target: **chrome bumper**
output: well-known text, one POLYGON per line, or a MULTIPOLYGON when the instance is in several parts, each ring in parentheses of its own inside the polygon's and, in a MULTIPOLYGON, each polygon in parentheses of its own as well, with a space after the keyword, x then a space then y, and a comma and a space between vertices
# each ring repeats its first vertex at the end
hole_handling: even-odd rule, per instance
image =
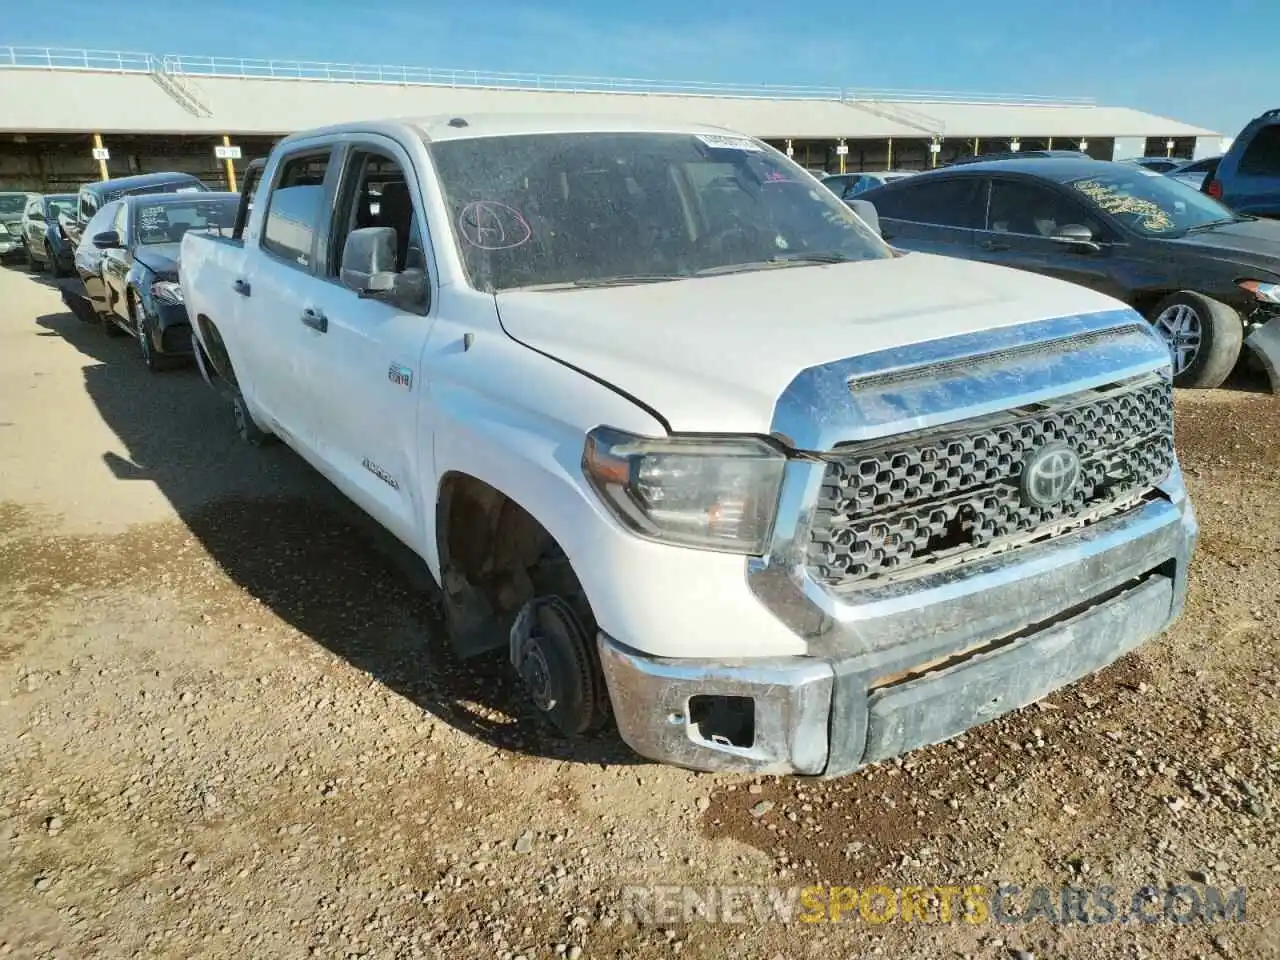
POLYGON ((601 659, 620 735, 634 750, 647 757, 689 768, 835 776, 959 734, 972 726, 1028 704, 1104 666, 1161 632, 1181 612, 1185 599, 1188 565, 1199 530, 1193 509, 1177 476, 1169 497, 1037 547, 974 564, 974 569, 917 580, 912 591, 862 607, 849 606, 810 647, 814 656, 716 662, 650 658, 601 633, 599 640, 601 659), (754 737, 748 746, 708 739, 690 717, 691 697, 750 697, 754 711, 754 737), (892 633, 898 642, 882 643, 892 633))

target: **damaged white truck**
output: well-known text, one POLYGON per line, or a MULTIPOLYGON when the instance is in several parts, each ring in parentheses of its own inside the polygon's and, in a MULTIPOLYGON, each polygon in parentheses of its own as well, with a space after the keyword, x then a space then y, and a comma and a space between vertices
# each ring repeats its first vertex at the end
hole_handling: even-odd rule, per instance
POLYGON ((281 438, 424 560, 442 589, 453 644, 465 655, 505 645, 535 707, 569 737, 612 723, 640 755, 693 768, 834 776, 951 737, 1102 667, 1162 631, 1181 611, 1197 526, 1174 452, 1170 352, 1138 314, 1095 292, 1021 271, 898 251, 794 163, 760 141, 715 128, 608 118, 472 117, 348 124, 287 137, 247 184, 236 236, 186 235, 180 275, 205 377, 228 393, 245 439, 281 438))

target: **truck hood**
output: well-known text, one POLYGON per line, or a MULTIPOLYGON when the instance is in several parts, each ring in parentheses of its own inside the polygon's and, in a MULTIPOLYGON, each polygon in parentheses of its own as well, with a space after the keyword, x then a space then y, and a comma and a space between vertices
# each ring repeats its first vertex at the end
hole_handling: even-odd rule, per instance
POLYGON ((838 359, 940 338, 1060 316, 1123 308, 1123 304, 1086 288, 1013 269, 915 253, 889 260, 773 269, 746 273, 619 287, 498 293, 496 299, 501 323, 512 338, 604 381, 660 413, 673 431, 769 433, 776 403, 787 386, 802 370, 838 359))

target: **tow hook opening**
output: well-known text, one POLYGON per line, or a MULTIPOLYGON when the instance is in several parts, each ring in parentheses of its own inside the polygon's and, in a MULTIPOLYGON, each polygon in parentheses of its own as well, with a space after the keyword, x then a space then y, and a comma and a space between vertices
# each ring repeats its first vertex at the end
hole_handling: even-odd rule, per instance
POLYGON ((744 696, 710 695, 696 695, 689 698, 687 715, 691 731, 696 738, 718 746, 747 749, 753 747, 755 742, 755 706, 753 698, 744 696))

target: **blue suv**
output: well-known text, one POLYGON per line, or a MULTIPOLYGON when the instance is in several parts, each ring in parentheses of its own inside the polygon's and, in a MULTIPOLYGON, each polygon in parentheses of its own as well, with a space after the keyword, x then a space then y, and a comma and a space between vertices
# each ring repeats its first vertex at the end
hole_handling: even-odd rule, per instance
POLYGON ((1200 189, 1237 212, 1261 217, 1280 219, 1280 109, 1272 109, 1251 121, 1235 139, 1214 172, 1205 178, 1200 189))

